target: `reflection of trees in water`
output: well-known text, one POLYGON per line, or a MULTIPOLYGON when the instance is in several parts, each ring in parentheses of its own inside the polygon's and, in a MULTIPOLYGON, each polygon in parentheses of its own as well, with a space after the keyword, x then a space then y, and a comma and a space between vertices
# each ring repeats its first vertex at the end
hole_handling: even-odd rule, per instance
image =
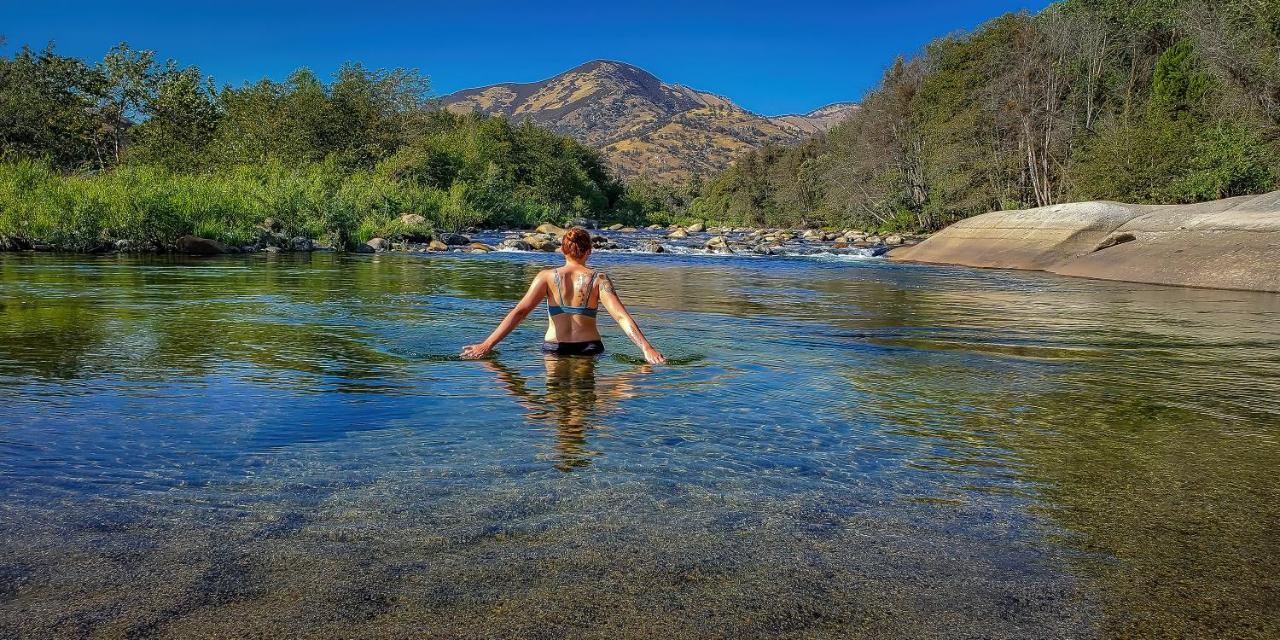
POLYGON ((600 377, 596 373, 598 358, 590 357, 545 355, 545 391, 535 391, 520 373, 496 360, 482 361, 498 378, 512 395, 525 409, 530 420, 548 424, 555 429, 556 468, 567 472, 590 465, 593 457, 600 452, 589 448, 588 436, 591 431, 607 428, 598 420, 615 408, 619 401, 634 396, 632 381, 636 376, 651 373, 651 367, 644 365, 629 373, 600 377))

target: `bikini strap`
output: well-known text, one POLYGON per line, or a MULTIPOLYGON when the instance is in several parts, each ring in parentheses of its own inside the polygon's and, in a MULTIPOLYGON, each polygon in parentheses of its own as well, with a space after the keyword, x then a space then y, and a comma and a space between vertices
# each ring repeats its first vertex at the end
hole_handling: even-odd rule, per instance
POLYGON ((559 299, 559 306, 564 306, 565 297, 562 286, 562 280, 558 268, 553 270, 554 284, 556 295, 559 299))
MULTIPOLYGON (((590 304, 599 271, 592 271, 591 275, 586 287, 586 291, 587 295, 584 301, 584 306, 590 304)), ((596 296, 596 302, 599 303, 599 296, 596 296)))

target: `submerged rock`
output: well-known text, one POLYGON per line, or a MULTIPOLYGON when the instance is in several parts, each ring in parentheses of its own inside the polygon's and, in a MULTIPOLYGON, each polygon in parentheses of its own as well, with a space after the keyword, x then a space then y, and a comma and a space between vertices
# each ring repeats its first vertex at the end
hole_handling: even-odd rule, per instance
POLYGON ((190 235, 179 237, 175 244, 175 248, 177 252, 191 255, 218 255, 228 253, 228 246, 214 240, 190 235))
POLYGON ((473 242, 468 244, 468 250, 475 252, 487 252, 494 251, 494 248, 491 246, 482 242, 473 242))

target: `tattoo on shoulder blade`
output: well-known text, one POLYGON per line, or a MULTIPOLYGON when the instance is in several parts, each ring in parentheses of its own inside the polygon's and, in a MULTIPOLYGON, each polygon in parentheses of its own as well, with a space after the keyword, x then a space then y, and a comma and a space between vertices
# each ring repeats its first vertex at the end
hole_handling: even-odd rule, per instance
POLYGON ((602 293, 614 293, 614 288, 612 284, 611 279, 606 275, 602 275, 600 281, 600 289, 602 293))

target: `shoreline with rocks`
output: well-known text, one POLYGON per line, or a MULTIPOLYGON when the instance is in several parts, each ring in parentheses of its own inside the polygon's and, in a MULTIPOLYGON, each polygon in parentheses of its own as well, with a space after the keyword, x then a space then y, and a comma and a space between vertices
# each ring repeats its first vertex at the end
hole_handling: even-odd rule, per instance
MULTIPOLYGON (((876 235, 853 229, 833 230, 708 226, 704 224, 636 227, 614 224, 601 228, 594 220, 579 219, 564 227, 545 222, 532 230, 469 229, 462 233, 422 230, 398 239, 375 237, 347 251, 359 254, 401 253, 418 254, 455 253, 485 253, 498 251, 553 252, 559 248, 561 238, 569 226, 580 226, 591 231, 594 250, 606 252, 700 254, 772 256, 827 254, 860 257, 880 257, 896 247, 910 246, 921 241, 923 236, 911 234, 876 235)), ((171 243, 136 248, 125 241, 106 242, 96 251, 67 252, 48 245, 0 237, 0 251, 25 251, 86 254, 133 253, 209 256, 239 254, 326 251, 338 251, 333 245, 302 236, 290 237, 278 231, 271 219, 263 222, 257 243, 238 246, 192 235, 181 237, 171 243)), ((415 225, 414 214, 404 214, 400 220, 409 227, 415 225)))

